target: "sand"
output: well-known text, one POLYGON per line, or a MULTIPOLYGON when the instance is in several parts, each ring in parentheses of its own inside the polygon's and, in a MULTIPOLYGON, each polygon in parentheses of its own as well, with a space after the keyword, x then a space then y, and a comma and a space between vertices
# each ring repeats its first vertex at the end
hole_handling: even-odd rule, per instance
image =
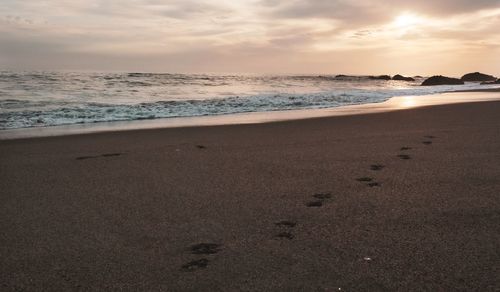
POLYGON ((437 106, 383 113, 248 125, 159 129, 0 141, 0 283, 2 291, 20 290, 187 291, 494 291, 500 289, 500 101, 437 106))

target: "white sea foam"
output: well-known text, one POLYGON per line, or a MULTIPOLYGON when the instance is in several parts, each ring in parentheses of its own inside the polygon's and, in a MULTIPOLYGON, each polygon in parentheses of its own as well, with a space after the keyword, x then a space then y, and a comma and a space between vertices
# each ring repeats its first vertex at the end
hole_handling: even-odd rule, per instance
POLYGON ((215 115, 250 112, 259 112, 336 107, 346 105, 382 102, 394 96, 420 95, 459 90, 492 87, 473 83, 455 86, 420 87, 421 79, 411 82, 371 80, 362 76, 335 78, 335 76, 267 76, 245 75, 193 75, 171 74, 145 74, 139 73, 115 74, 51 73, 50 72, 24 73, 1 72, 0 77, 0 129, 8 129, 101 122, 215 115))

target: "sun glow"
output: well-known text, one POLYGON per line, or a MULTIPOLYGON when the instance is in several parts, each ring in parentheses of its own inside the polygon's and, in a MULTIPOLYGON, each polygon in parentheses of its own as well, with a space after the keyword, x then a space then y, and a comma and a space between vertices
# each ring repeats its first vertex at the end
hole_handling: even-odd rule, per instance
POLYGON ((395 100, 399 101, 398 102, 399 108, 411 108, 416 106, 417 105, 417 101, 415 96, 404 96, 395 100))
POLYGON ((400 15, 394 20, 393 25, 399 28, 410 28, 421 23, 422 22, 422 18, 417 15, 410 13, 405 13, 400 15))

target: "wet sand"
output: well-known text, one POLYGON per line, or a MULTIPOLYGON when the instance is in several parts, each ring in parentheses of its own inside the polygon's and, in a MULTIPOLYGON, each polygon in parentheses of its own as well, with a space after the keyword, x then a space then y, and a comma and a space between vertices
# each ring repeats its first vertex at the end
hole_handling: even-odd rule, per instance
POLYGON ((499 89, 488 89, 484 90, 455 92, 418 96, 397 96, 383 102, 348 105, 330 108, 310 109, 300 109, 280 111, 240 113, 235 114, 172 118, 130 121, 124 121, 83 124, 77 124, 48 127, 38 127, 19 129, 0 130, 0 140, 7 139, 13 139, 94 133, 101 132, 110 132, 148 129, 208 126, 267 123, 272 122, 341 116, 388 112, 392 111, 438 105, 461 103, 483 102, 490 101, 500 101, 499 89))
POLYGON ((25 290, 230 291, 390 291, 498 291, 500 285, 500 101, 436 106, 391 112, 247 125, 142 130, 19 140, 0 141, 0 283, 2 291, 25 290))

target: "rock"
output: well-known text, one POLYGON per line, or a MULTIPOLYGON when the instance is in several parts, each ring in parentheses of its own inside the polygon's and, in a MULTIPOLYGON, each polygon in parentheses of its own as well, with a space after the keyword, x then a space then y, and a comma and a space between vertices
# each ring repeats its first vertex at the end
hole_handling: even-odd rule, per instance
POLYGON ((405 81, 415 81, 415 79, 411 77, 406 77, 398 74, 394 76, 393 76, 392 80, 405 81))
POLYGON ((470 73, 466 74, 463 76, 461 78, 462 81, 475 82, 480 82, 495 81, 496 79, 496 77, 478 72, 473 72, 475 73, 470 73))
POLYGON ((500 79, 499 79, 495 81, 488 81, 482 82, 479 84, 484 85, 489 85, 500 84, 500 79))
POLYGON ((379 76, 369 76, 369 79, 374 80, 391 80, 391 77, 388 75, 381 75, 379 76))
POLYGON ((315 79, 330 80, 334 80, 337 78, 333 76, 324 75, 312 76, 298 76, 297 74, 296 78, 300 78, 306 80, 311 79, 315 79))
POLYGON ((353 79, 357 79, 361 78, 359 76, 355 76, 349 75, 340 74, 338 75, 337 75, 333 78, 338 79, 346 80, 353 79))
POLYGON ((456 78, 452 78, 439 75, 440 76, 433 76, 425 80, 421 85, 424 86, 445 85, 462 85, 465 83, 461 80, 456 78))

